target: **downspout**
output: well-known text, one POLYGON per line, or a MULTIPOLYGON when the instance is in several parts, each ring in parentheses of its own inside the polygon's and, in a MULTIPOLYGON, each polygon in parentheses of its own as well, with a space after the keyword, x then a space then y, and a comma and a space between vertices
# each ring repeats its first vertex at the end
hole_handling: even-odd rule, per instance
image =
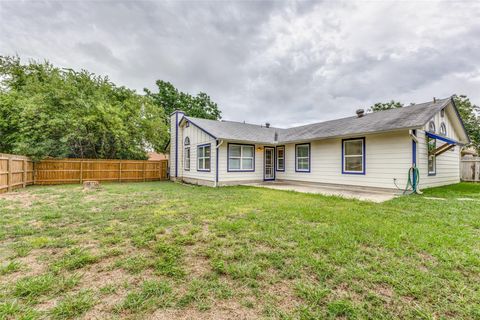
POLYGON ((178 112, 177 110, 175 117, 176 115, 175 122, 175 136, 176 134, 175 141, 175 178, 179 177, 178 176, 178 112))
POLYGON ((216 187, 218 186, 219 176, 218 167, 219 169, 219 147, 223 144, 224 140, 216 140, 216 168, 215 173, 216 177, 215 178, 214 187, 216 187))

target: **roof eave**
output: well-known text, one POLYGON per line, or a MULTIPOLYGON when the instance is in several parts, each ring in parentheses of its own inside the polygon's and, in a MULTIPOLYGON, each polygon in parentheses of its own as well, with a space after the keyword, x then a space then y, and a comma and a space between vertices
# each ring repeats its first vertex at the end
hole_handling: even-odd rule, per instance
POLYGON ((463 119, 462 119, 457 107, 456 106, 453 96, 450 99, 451 102, 453 106, 453 108, 458 118, 464 132, 466 139, 466 143, 464 144, 468 144, 472 142, 471 141, 468 135, 468 133, 464 124, 463 119))
POLYGON ((410 127, 400 128, 395 129, 376 131, 378 130, 372 131, 368 131, 338 135, 327 136, 323 137, 319 137, 307 139, 289 140, 279 140, 279 142, 277 143, 284 144, 289 144, 305 142, 312 141, 317 141, 321 140, 347 138, 357 137, 365 135, 370 135, 380 133, 388 133, 406 131, 411 130, 420 129, 424 126, 414 126, 410 127))
POLYGON ((184 120, 187 121, 192 124, 199 129, 207 134, 213 138, 213 139, 218 140, 219 138, 212 134, 208 131, 200 126, 194 122, 189 118, 187 116, 183 116, 179 122, 180 125, 184 120))

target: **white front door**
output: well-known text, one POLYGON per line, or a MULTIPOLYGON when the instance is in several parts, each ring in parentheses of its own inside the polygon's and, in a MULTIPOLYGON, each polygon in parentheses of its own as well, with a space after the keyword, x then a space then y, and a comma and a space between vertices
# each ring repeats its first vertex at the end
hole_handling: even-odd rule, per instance
POLYGON ((264 157, 265 155, 264 174, 264 180, 275 180, 274 151, 275 149, 272 147, 265 147, 265 152, 264 157))

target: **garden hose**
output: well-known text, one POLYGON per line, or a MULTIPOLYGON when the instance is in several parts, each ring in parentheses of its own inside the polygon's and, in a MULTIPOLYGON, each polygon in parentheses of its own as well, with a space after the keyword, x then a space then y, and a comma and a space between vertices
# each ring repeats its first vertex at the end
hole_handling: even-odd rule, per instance
POLYGON ((407 185, 406 189, 407 191, 410 185, 413 193, 420 193, 420 191, 418 189, 420 178, 420 176, 418 168, 414 165, 409 169, 408 176, 407 185))
MULTIPOLYGON (((412 165, 408 172, 407 184, 404 190, 403 189, 403 194, 407 194, 408 191, 411 191, 411 193, 421 194, 423 193, 419 190, 420 174, 419 169, 415 166, 417 165, 412 165)), ((397 189, 402 190, 402 189, 398 187, 396 183, 394 182, 397 189)))

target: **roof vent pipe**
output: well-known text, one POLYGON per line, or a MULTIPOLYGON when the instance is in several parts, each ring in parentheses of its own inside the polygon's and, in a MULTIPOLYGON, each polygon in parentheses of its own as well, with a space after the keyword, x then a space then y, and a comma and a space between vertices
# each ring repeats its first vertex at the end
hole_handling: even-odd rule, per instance
POLYGON ((356 112, 358 118, 363 117, 365 112, 365 110, 363 109, 357 109, 356 112))
POLYGON ((270 128, 270 123, 266 122, 268 123, 265 124, 266 128, 270 128))
POLYGON ((437 101, 436 97, 433 97, 433 103, 436 103, 437 101))

